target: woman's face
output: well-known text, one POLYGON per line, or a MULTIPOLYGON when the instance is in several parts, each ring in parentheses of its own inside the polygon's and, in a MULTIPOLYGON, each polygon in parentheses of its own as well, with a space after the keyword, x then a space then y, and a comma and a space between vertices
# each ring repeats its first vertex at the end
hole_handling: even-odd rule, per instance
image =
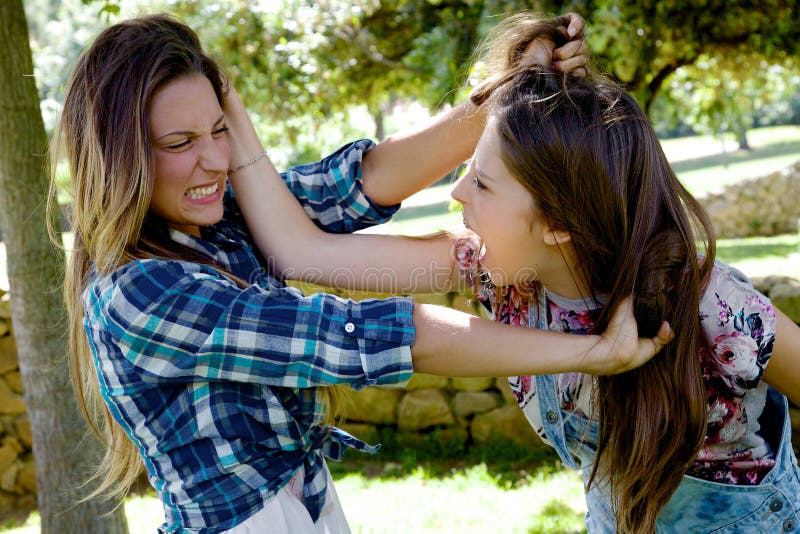
POLYGON ((149 121, 155 164, 155 178, 150 207, 152 213, 164 219, 170 227, 199 237, 201 227, 217 223, 223 216, 222 201, 229 165, 230 152, 223 112, 210 82, 204 75, 195 74, 181 77, 164 85, 153 96, 149 111, 149 121))
POLYGON ((541 278, 540 272, 549 252, 543 240, 547 227, 528 190, 512 176, 501 159, 501 145, 494 121, 490 120, 480 139, 468 170, 455 185, 451 196, 462 204, 465 225, 480 236, 485 248, 481 263, 482 267, 488 271, 495 285, 516 285, 541 278))

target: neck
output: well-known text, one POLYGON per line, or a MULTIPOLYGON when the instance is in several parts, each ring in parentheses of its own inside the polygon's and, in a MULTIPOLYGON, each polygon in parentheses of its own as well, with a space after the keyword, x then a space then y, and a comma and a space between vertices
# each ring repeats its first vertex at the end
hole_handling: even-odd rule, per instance
POLYGON ((558 259, 558 261, 551 262, 558 267, 540 278, 542 283, 548 290, 563 297, 571 299, 587 299, 592 297, 589 287, 590 287, 585 278, 575 255, 570 247, 562 247, 561 251, 555 250, 554 252, 558 259))

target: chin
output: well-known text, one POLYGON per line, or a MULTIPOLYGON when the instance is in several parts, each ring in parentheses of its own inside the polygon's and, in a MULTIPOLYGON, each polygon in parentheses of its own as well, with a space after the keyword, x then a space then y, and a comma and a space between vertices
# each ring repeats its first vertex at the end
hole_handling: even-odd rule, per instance
POLYGON ((217 210, 208 213, 203 216, 198 218, 197 224, 200 226, 209 226, 217 223, 221 221, 223 217, 224 213, 221 204, 217 210))

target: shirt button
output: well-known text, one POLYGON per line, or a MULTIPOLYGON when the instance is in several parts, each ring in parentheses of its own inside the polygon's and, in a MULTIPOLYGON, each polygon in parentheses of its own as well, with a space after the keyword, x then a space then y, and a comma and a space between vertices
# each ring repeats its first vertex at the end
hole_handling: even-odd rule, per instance
POLYGON ((770 509, 774 512, 776 512, 782 509, 783 504, 781 500, 777 499, 774 499, 769 505, 770 509))
POLYGON ((554 424, 556 423, 558 419, 557 414, 553 411, 548 411, 546 415, 546 418, 549 423, 554 424))
POLYGON ((783 526, 783 531, 785 532, 789 532, 794 530, 795 525, 793 520, 792 519, 788 519, 784 521, 783 526))
POLYGON ((347 333, 353 333, 355 330, 355 325, 351 322, 349 322, 345 324, 344 328, 347 333))

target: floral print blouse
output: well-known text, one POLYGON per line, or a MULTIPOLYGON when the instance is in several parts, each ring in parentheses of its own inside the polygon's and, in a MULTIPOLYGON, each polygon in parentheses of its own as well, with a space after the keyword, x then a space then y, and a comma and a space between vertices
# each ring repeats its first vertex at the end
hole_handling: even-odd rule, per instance
MULTIPOLYGON (((771 355, 775 334, 775 312, 768 299, 754 289, 748 279, 738 270, 716 261, 707 290, 701 297, 699 313, 703 337, 699 354, 708 403, 706 438, 696 460, 686 474, 702 479, 721 483, 749 485, 758 484, 774 465, 773 452, 759 433, 759 418, 765 407, 767 384, 760 380, 771 355)), ((496 288, 482 275, 478 259, 479 245, 472 239, 459 239, 455 248, 457 265, 468 283, 474 288, 477 298, 493 311, 496 322, 531 327, 531 307, 536 307, 536 291, 545 292, 548 330, 579 334, 588 334, 601 307, 588 301, 567 299, 535 285, 524 288, 508 287, 496 288)), ((594 382, 591 376, 580 373, 564 373, 556 376, 562 408, 578 416, 591 418, 594 382)), ((538 409, 529 410, 531 402, 537 404, 535 382, 531 376, 508 377, 516 399, 539 434, 546 440, 540 421, 535 421, 531 414, 538 414, 538 409)))

